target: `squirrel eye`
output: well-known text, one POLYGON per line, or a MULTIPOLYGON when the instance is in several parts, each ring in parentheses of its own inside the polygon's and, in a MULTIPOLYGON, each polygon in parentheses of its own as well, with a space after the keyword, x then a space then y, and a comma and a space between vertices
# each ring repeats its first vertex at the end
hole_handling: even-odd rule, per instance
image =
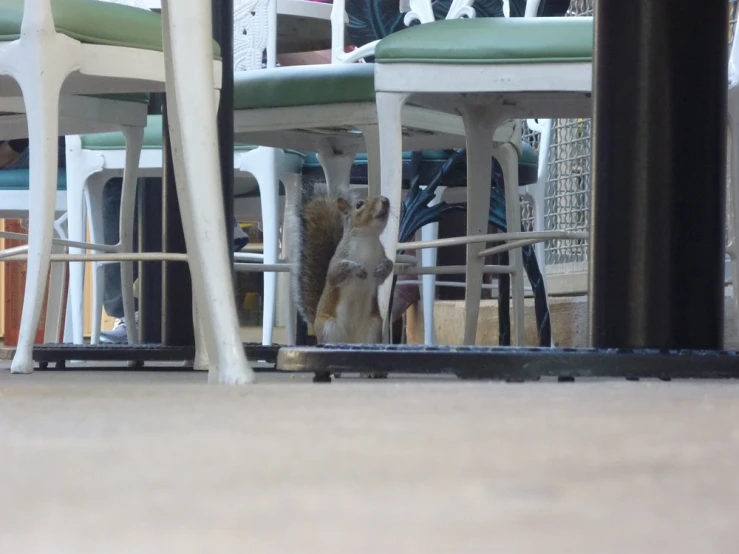
POLYGON ((359 210, 360 209, 364 206, 365 202, 361 200, 357 202, 355 206, 355 209, 359 210))

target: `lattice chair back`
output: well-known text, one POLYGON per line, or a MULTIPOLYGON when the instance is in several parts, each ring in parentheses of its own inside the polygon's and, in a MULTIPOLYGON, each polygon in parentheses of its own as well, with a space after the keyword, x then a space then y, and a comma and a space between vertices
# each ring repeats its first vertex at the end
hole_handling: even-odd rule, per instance
POLYGON ((593 16, 594 14, 595 0, 570 0, 570 6, 565 16, 593 16))
MULTIPOLYGON (((234 0, 233 39, 234 71, 243 71, 276 66, 277 8, 277 0, 234 0)), ((157 9, 161 6, 161 2, 157 0, 98 0, 107 2, 127 5, 144 9, 157 9)))
MULTIPOLYGON (((551 122, 549 140, 543 140, 542 144, 548 146, 547 152, 539 153, 546 156, 547 167, 543 168, 547 179, 544 193, 545 201, 539 209, 544 210, 544 230, 588 231, 590 223, 591 156, 591 120, 586 118, 555 120, 551 122)), ((587 240, 551 240, 545 244, 545 261, 550 274, 571 276, 570 283, 575 283, 573 292, 585 292, 588 252, 587 240)), ((572 0, 564 16, 571 17, 594 16, 595 0, 572 0)), ((552 279, 550 291, 557 291, 556 279, 552 279)))
POLYGON ((264 68, 272 68, 276 66, 277 43, 277 0, 236 0, 234 4, 234 71, 246 71, 264 68))

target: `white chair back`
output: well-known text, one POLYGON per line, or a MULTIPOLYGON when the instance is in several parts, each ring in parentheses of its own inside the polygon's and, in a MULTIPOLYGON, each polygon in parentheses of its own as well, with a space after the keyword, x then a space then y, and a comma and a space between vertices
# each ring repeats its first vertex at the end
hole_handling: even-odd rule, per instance
MULTIPOLYGON (((266 67, 275 67, 276 63, 277 21, 277 0, 234 0, 234 71, 243 71, 260 69, 264 67, 264 54, 266 51, 266 67)), ((106 2, 121 4, 151 10, 157 10, 161 8, 161 0, 98 0, 106 2)), ((29 1, 49 1, 47 0, 25 0, 29 1)))
POLYGON ((264 68, 263 61, 266 53, 266 68, 272 68, 276 66, 277 44, 277 0, 237 0, 234 4, 234 71, 248 71, 264 68))

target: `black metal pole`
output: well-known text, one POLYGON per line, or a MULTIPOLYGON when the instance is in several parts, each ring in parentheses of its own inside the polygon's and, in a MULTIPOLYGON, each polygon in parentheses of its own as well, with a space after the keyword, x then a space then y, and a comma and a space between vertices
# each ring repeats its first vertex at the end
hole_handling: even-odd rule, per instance
MULTIPOLYGON (((165 284, 162 302, 162 309, 164 313, 162 339, 165 344, 173 346, 194 346, 194 329, 192 321, 192 286, 189 268, 185 262, 164 262, 162 278, 165 284)), ((166 106, 163 108, 163 147, 162 151, 163 169, 163 243, 167 253, 183 253, 187 251, 176 187, 175 175, 171 147, 166 106)))
MULTIPOLYGON (((221 170, 221 183, 224 199, 224 214, 229 245, 233 244, 233 42, 233 0, 212 0, 213 35, 220 45, 223 64, 223 77, 218 116, 218 135, 221 170)), ((164 275, 164 291, 163 308, 165 312, 163 338, 168 345, 185 346, 194 344, 194 336, 191 313, 191 279, 185 265, 180 263, 167 263, 164 275)), ((171 149, 165 111, 163 134, 164 190, 164 224, 167 252, 186 252, 185 244, 176 192, 175 176, 172 169, 171 149)), ((228 249, 233 262, 232 248, 228 249)))
POLYGON ((590 332, 593 347, 721 349, 723 335, 727 58, 727 0, 705 0, 699 4, 686 0, 646 0, 640 1, 598 0, 595 18, 593 199, 590 268, 590 332))
MULTIPOLYGON (((162 279, 161 262, 139 262, 139 321, 141 341, 145 343, 162 343, 162 327, 161 323, 162 307, 162 279)), ((144 179, 144 186, 139 187, 138 194, 139 224, 139 252, 162 252, 161 235, 162 191, 162 180, 155 178, 144 179)))
POLYGON ((219 154, 221 169, 221 185, 223 194, 224 210, 231 267, 233 267, 233 231, 234 209, 234 185, 233 162, 234 140, 234 122, 233 83, 234 79, 233 40, 233 0, 212 0, 212 22, 214 39, 220 44, 223 67, 222 89, 217 117, 218 131, 219 154))
MULTIPOLYGON (((162 343, 162 262, 139 262, 139 320, 141 341, 145 343, 162 343)), ((143 186, 138 188, 139 230, 138 236, 140 252, 161 252, 163 247, 162 238, 163 190, 161 178, 146 178, 143 186)), ((161 114, 165 99, 163 94, 152 94, 149 106, 149 114, 161 114)))

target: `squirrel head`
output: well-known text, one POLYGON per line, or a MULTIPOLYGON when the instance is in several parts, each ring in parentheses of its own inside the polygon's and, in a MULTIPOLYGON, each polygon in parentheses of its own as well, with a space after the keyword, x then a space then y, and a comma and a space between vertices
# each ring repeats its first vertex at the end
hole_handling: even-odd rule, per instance
POLYGON ((389 200, 383 196, 378 197, 360 198, 350 198, 340 197, 336 199, 337 206, 344 217, 345 224, 345 228, 375 230, 379 235, 383 231, 387 222, 389 214, 389 200))

